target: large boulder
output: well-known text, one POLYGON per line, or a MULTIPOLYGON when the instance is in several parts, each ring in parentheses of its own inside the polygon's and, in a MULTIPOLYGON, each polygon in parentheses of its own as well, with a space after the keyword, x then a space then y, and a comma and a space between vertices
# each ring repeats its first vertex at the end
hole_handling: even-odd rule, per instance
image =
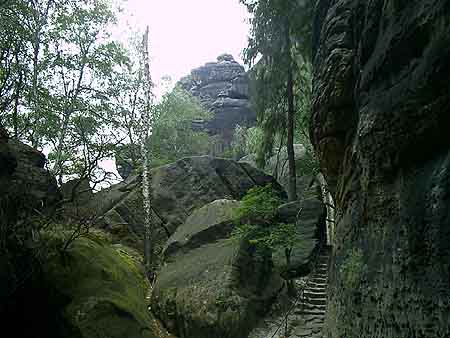
POLYGON ((233 227, 233 219, 235 212, 239 205, 239 202, 234 200, 221 199, 212 202, 200 208, 188 217, 184 224, 178 228, 176 232, 170 237, 166 244, 163 255, 167 258, 180 250, 187 249, 192 249, 215 240, 229 237, 233 227))
POLYGON ((448 132, 450 121, 450 2, 446 0, 411 0, 407 1, 379 0, 320 0, 316 9, 314 48, 313 112, 311 123, 311 137, 337 205, 337 218, 327 318, 327 337, 393 338, 404 337, 450 337, 450 290, 449 286, 450 238, 450 138, 448 132))
POLYGON ((177 230, 169 240, 166 250, 166 262, 159 273, 153 294, 152 306, 155 313, 171 331, 181 338, 244 338, 263 313, 282 287, 281 278, 276 274, 269 256, 254 250, 246 244, 230 238, 235 211, 240 202, 228 200, 217 200, 195 211, 177 230))
POLYGON ((252 126, 256 120, 256 113, 250 104, 249 93, 249 79, 242 65, 235 61, 232 55, 224 54, 217 58, 217 62, 211 62, 204 65, 191 71, 191 74, 181 79, 179 83, 182 87, 200 99, 205 108, 213 112, 213 118, 206 122, 196 121, 195 128, 208 131, 212 135, 220 135, 225 143, 230 144, 234 129, 237 124, 244 126, 252 126))
MULTIPOLYGON (((270 176, 246 164, 241 164, 230 160, 205 156, 196 156, 182 159, 174 163, 159 167, 151 170, 152 182, 152 200, 153 218, 159 234, 159 238, 164 242, 179 227, 194 210, 217 199, 241 199, 249 189, 257 185, 261 186, 271 183, 281 191, 281 186, 270 176)), ((134 247, 141 247, 140 237, 143 231, 144 217, 140 176, 130 176, 127 180, 97 193, 91 201, 91 205, 103 219, 103 226, 114 234, 116 239, 134 247)))
MULTIPOLYGON (((12 332, 19 337, 109 338, 172 338, 148 310, 147 294, 150 286, 144 275, 141 265, 142 257, 132 250, 120 245, 111 245, 106 236, 100 233, 92 233, 87 236, 78 238, 63 252, 59 248, 70 234, 60 229, 53 234, 44 234, 46 245, 45 250, 41 250, 39 262, 25 256, 20 257, 22 262, 16 266, 16 273, 23 273, 25 278, 18 280, 6 275, 12 282, 1 294, 6 292, 10 297, 3 299, 0 307, 4 332, 12 332), (27 268, 27 264, 33 264, 34 268, 27 273, 20 270, 27 268), (11 290, 15 290, 14 296, 11 296, 11 290)), ((4 280, 2 275, 2 285, 4 280)))

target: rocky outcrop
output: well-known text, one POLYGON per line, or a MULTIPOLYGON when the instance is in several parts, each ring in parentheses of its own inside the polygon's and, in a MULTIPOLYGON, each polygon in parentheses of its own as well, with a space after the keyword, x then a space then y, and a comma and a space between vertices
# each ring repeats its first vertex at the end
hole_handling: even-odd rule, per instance
MULTIPOLYGON (((195 157, 185 158, 171 164, 152 169, 152 204, 154 213, 153 217, 156 222, 161 240, 166 241, 194 210, 215 200, 226 198, 240 200, 248 190, 256 185, 264 185, 271 183, 281 191, 281 186, 270 176, 246 164, 241 164, 234 161, 206 156, 195 157)), ((141 180, 139 176, 132 176, 123 182, 97 193, 91 201, 91 205, 103 219, 103 227, 113 233, 118 241, 126 243, 134 247, 141 247, 140 238, 143 229, 144 217, 142 202, 141 180)))
POLYGON ((191 71, 191 74, 181 79, 179 83, 183 88, 199 98, 206 108, 213 112, 213 118, 209 121, 195 121, 194 125, 199 129, 206 130, 212 135, 221 135, 226 144, 230 144, 235 126, 238 124, 242 126, 250 126, 254 124, 256 120, 256 112, 252 109, 249 98, 249 80, 243 66, 236 62, 231 54, 223 54, 217 58, 217 62, 211 62, 204 65, 191 71))
POLYGON ((14 140, 10 140, 6 131, 0 129, 0 190, 1 198, 5 198, 10 195, 14 195, 17 203, 19 198, 26 197, 27 208, 33 208, 42 209, 43 207, 52 205, 61 198, 56 181, 45 168, 46 160, 45 156, 40 152, 20 142, 14 140))
POLYGON ((448 84, 450 80, 450 2, 446 0, 375 1, 321 0, 316 7, 315 34, 313 106, 311 137, 318 153, 325 176, 332 189, 338 209, 330 287, 326 337, 394 338, 403 337, 450 337, 450 322, 447 317, 450 310, 449 266, 450 256, 450 138, 447 130, 450 123, 450 95, 448 84))
POLYGON ((166 262, 159 273, 153 293, 152 309, 171 331, 181 338, 201 337, 206 338, 244 338, 280 290, 282 286, 281 280, 274 270, 270 257, 235 239, 230 239, 234 215, 239 202, 230 200, 217 200, 193 212, 183 225, 179 227, 169 240, 166 250, 166 262))

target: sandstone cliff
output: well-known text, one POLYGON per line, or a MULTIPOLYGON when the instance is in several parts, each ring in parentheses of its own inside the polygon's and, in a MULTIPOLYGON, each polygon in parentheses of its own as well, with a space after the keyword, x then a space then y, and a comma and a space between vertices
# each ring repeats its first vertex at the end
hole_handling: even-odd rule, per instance
POLYGON ((194 121, 194 126, 199 129, 206 130, 212 135, 220 135, 226 144, 230 144, 234 129, 237 124, 245 126, 250 126, 254 124, 256 120, 256 112, 252 109, 249 97, 249 80, 243 66, 234 60, 233 56, 228 54, 223 54, 217 58, 217 62, 211 62, 204 65, 191 71, 190 75, 183 78, 179 81, 180 85, 195 96, 199 98, 206 108, 214 113, 213 117, 209 122, 199 121, 194 121))
POLYGON ((416 337, 450 337, 450 286, 450 138, 447 130, 450 123, 450 0, 373 1, 321 0, 316 6, 314 66, 313 111, 311 135, 327 180, 331 187, 338 207, 330 297, 327 316, 327 337, 391 338, 416 337))

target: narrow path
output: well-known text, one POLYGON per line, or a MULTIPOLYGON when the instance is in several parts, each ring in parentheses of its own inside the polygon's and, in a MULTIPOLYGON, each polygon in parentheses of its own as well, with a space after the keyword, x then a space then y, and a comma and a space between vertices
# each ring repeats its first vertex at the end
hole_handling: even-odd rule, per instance
POLYGON ((322 330, 326 313, 329 259, 329 252, 326 248, 318 257, 316 268, 310 275, 304 278, 296 280, 296 287, 300 296, 296 299, 283 299, 275 305, 271 313, 250 333, 249 338, 322 338, 322 330))
POLYGON ((324 252, 319 256, 316 268, 307 282, 302 301, 297 309, 294 310, 294 315, 300 317, 300 325, 296 326, 289 337, 294 338, 322 338, 322 330, 324 322, 326 310, 327 300, 328 274, 329 254, 328 252, 324 252))

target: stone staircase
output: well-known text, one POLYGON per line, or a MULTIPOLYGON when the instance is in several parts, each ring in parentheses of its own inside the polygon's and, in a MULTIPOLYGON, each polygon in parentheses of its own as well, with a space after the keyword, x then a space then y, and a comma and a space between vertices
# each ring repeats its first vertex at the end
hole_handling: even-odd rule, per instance
POLYGON ((318 258, 316 269, 308 279, 300 305, 294 309, 294 315, 295 315, 301 318, 300 323, 292 331, 290 338, 322 338, 322 330, 324 322, 326 310, 327 300, 328 273, 329 255, 329 249, 324 249, 318 258))
POLYGON ((309 276, 296 281, 298 292, 303 291, 303 295, 298 299, 284 305, 284 309, 271 314, 250 333, 249 338, 323 338, 322 333, 326 311, 328 279, 328 273, 330 252, 330 248, 324 248, 318 256, 315 270, 309 276), (287 328, 287 335, 285 334, 287 328))

